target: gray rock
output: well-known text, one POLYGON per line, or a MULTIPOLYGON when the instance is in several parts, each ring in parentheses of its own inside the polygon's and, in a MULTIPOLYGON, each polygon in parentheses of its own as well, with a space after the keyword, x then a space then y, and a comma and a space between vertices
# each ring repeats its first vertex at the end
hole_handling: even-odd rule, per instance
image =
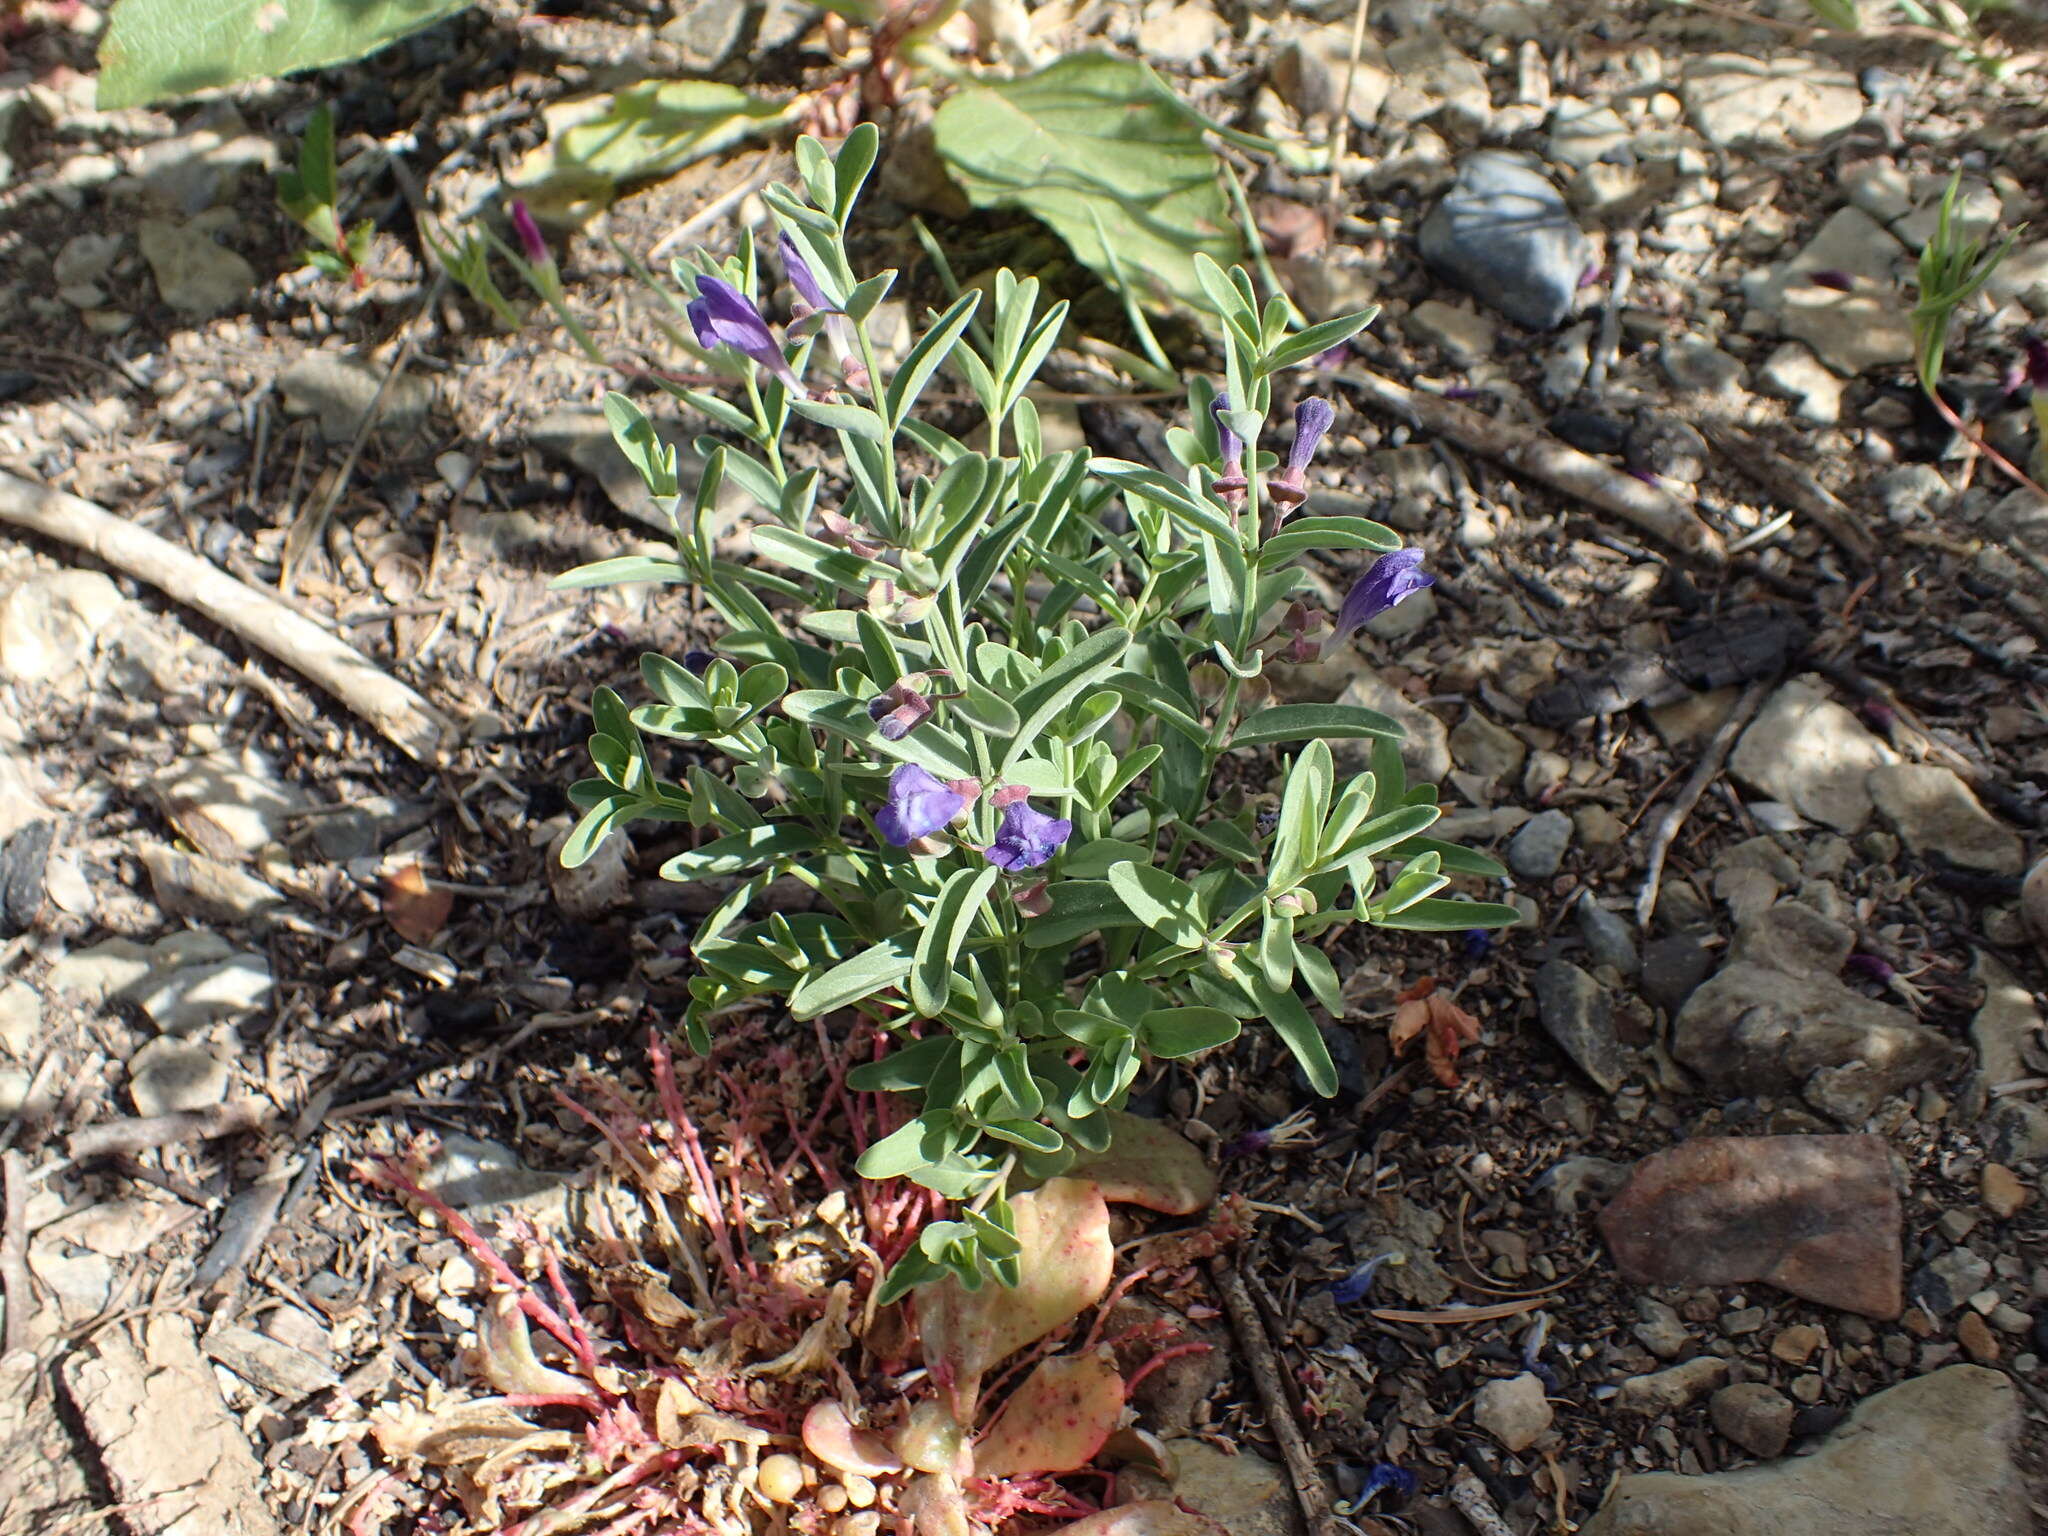
POLYGON ((1452 759, 1461 769, 1502 785, 1511 784, 1527 757, 1528 749, 1525 743, 1511 731, 1495 722, 1475 708, 1469 708, 1458 725, 1451 730, 1448 743, 1452 759))
POLYGON ((2025 1482, 2013 1458, 2023 1429, 2017 1388, 1999 1371, 1958 1364, 1912 1379, 1866 1400, 1812 1455, 1703 1477, 1661 1472, 1622 1475, 1581 1536, 1920 1536, 2026 1536, 2034 1529, 2025 1482))
POLYGON ((1729 1362, 1717 1356, 1705 1355, 1660 1371, 1625 1379, 1619 1385, 1613 1404, 1619 1412, 1651 1417, 1685 1407, 1703 1393, 1718 1387, 1725 1381, 1729 1370, 1729 1362))
POLYGON ((231 1081, 227 1064, 206 1043, 164 1035, 146 1043, 129 1059, 130 1096, 137 1112, 145 1117, 206 1108, 224 1102, 231 1081))
POLYGON ((1416 341, 1439 347, 1453 364, 1468 365, 1491 357, 1498 334, 1496 322, 1473 310, 1431 298, 1416 306, 1404 319, 1403 327, 1416 341))
POLYGON ((1642 1346, 1660 1360, 1671 1360, 1684 1351, 1692 1342, 1692 1337, 1674 1308, 1651 1297, 1637 1297, 1636 1306, 1640 1320, 1632 1326, 1631 1333, 1642 1346))
POLYGON ((1955 499, 1955 493, 1944 476, 1931 464, 1909 464, 1890 470, 1879 476, 1874 485, 1879 504, 1894 522, 1924 520, 1946 509, 1955 499))
POLYGON ((1367 633, 1382 641, 1398 642, 1415 635, 1435 620, 1438 612, 1438 601, 1433 588, 1423 588, 1368 621, 1365 627, 1367 633))
POLYGON ((1703 337, 1687 336, 1668 343, 1660 350, 1659 359, 1666 376, 1679 391, 1704 394, 1722 394, 1737 391, 1745 375, 1744 364, 1703 337))
POLYGON ((1640 987, 1643 996, 1654 1005, 1674 1015, 1713 970, 1714 955, 1697 932, 1687 931, 1652 940, 1644 950, 1640 987))
POLYGON ((1971 1296, 1986 1288, 1992 1277, 1992 1266, 1988 1260, 1967 1247, 1958 1246, 1950 1249, 1914 1273, 1909 1282, 1908 1293, 1912 1303, 1926 1307, 1936 1318, 1945 1318, 1965 1304, 1971 1296))
POLYGON ((1188 1507, 1199 1511, 1236 1536, 1296 1536, 1300 1521, 1292 1486, 1283 1468, 1249 1451, 1232 1454, 1197 1438, 1180 1438, 1165 1445, 1174 1471, 1170 1493, 1188 1507))
POLYGON ((1553 105, 1549 121, 1548 158, 1576 169, 1593 165, 1628 143, 1633 133, 1625 121, 1612 107, 1573 97, 1561 97, 1553 105))
POLYGON ((1629 1181, 1631 1166, 1592 1156, 1579 1156, 1562 1160, 1545 1171, 1532 1188, 1549 1193, 1558 1211, 1568 1216, 1577 1214, 1591 1204, 1609 1199, 1629 1181))
POLYGON ((1982 1134, 1987 1152, 2002 1163, 2014 1163, 2048 1156, 2048 1108, 2018 1099, 2005 1099, 1997 1103, 1982 1122, 1982 1134))
POLYGON ((1509 1378, 1487 1381, 1475 1395, 1472 1413, 1474 1423, 1497 1440, 1509 1452, 1520 1453, 1535 1443, 1550 1427, 1554 1416, 1542 1382, 1534 1373, 1525 1372, 1509 1378))
POLYGON ((1608 965, 1624 976, 1636 975, 1641 965, 1630 926, 1626 920, 1598 903, 1589 889, 1582 893, 1576 907, 1576 918, 1590 955, 1596 964, 1608 965))
POLYGON ((1183 0, 1182 4, 1150 12, 1139 24, 1137 38, 1140 56, 1184 65, 1193 65, 1229 40, 1229 30, 1212 6, 1191 0, 1183 0))
POLYGON ((1697 58, 1688 64, 1680 91, 1688 121, 1715 146, 1811 144, 1850 126, 1862 116, 1864 102, 1855 82, 1845 71, 1790 53, 1767 59, 1730 53, 1697 58))
MULTIPOLYGON (((290 411, 314 415, 321 437, 328 443, 351 443, 357 437, 389 367, 336 352, 315 351, 305 354, 279 374, 277 384, 290 411)), ((389 440, 404 439, 424 425, 434 400, 433 384, 426 378, 409 372, 391 380, 384 392, 372 435, 389 440)))
POLYGON ((118 625, 129 605, 109 578, 97 571, 67 570, 30 578, 0 596, 0 678, 23 682, 63 683, 79 675, 91 659, 101 638, 118 625))
POLYGON ((189 854, 163 843, 148 843, 139 848, 139 856, 149 876, 157 904, 167 915, 233 923, 251 921, 284 904, 280 891, 240 869, 202 855, 189 854))
POLYGON ((1745 1382, 1722 1388, 1710 1398, 1709 1411, 1717 1431, 1739 1447, 1766 1461, 1781 1456, 1789 1442, 1796 1410, 1792 1401, 1765 1383, 1745 1382))
POLYGON ((1977 1061, 1965 1098, 1971 1113, 1981 1113, 1999 1086, 2031 1076, 2024 1050, 2039 1038, 2045 1022, 2029 989, 1993 955, 1979 952, 1974 978, 1983 988, 1983 1000, 1969 1027, 1977 1061))
MULTIPOLYGON (((1336 703, 1366 707, 1391 716, 1403 729, 1405 735, 1400 745, 1401 757, 1411 784, 1439 782, 1451 771, 1446 728, 1439 717, 1415 704, 1371 670, 1361 669, 1350 679, 1336 703)), ((1370 756, 1357 742, 1333 742, 1332 747, 1338 766, 1348 772, 1364 771, 1370 756)))
POLYGON ((1506 860, 1515 873, 1526 878, 1541 879, 1556 876, 1571 842, 1574 829, 1570 815, 1554 807, 1531 818, 1516 834, 1507 847, 1506 860))
POLYGON ((1815 680, 1802 677, 1780 685, 1744 732, 1729 760, 1732 772, 1750 786, 1790 806, 1801 815, 1845 833, 1859 831, 1869 818, 1873 804, 1867 781, 1871 770, 1898 762, 1895 754, 1848 710, 1832 700, 1815 680))
MULTIPOLYGON (((673 531, 672 515, 658 503, 639 474, 619 451, 601 411, 565 408, 551 412, 534 426, 530 435, 536 446, 567 461, 598 482, 616 509, 630 517, 665 534, 673 531)), ((676 448, 678 478, 685 496, 692 495, 706 463, 691 444, 689 435, 671 421, 657 420, 656 429, 663 442, 676 448)), ((713 540, 728 536, 754 503, 730 476, 721 487, 714 509, 713 540)))
POLYGON ((73 236, 60 248, 53 262, 53 280, 59 288, 96 284, 107 275, 120 252, 125 237, 119 233, 103 234, 87 232, 73 236))
POLYGON ((1470 142, 1483 135, 1492 116, 1491 92, 1485 71, 1433 27, 1423 26, 1387 47, 1384 61, 1393 78, 1380 114, 1383 121, 1398 124, 1415 123, 1427 119, 1448 135, 1470 142))
POLYGON ((508 1147, 459 1133, 442 1133, 440 1149, 422 1176, 420 1185, 460 1210, 484 1209, 510 1203, 529 1204, 539 1198, 557 1195, 566 1181, 566 1175, 531 1169, 508 1147))
POLYGON ((1349 1216, 1344 1232, 1355 1262, 1362 1263, 1384 1254, 1400 1254, 1401 1262, 1384 1264, 1377 1272, 1375 1287, 1423 1306, 1441 1306, 1451 1295, 1455 1285, 1433 1255, 1445 1228, 1444 1217, 1398 1195, 1373 1196, 1366 1208, 1349 1216))
POLYGON ((1300 30, 1276 54, 1273 65, 1273 87, 1305 118, 1332 117, 1343 102, 1353 123, 1360 128, 1372 128, 1395 80, 1380 44, 1368 35, 1362 45, 1348 101, 1343 93, 1351 56, 1351 26, 1331 25, 1300 30))
MULTIPOLYGON (((256 288, 257 274, 248 261, 213 238, 223 223, 215 214, 206 214, 182 224, 153 219, 141 221, 137 232, 138 244, 153 273, 161 298, 170 308, 196 319, 213 316, 236 306, 256 288)), ((225 223, 231 227, 237 220, 231 210, 218 211, 229 215, 225 223)))
POLYGON ((1962 779, 1950 768, 1930 763, 1892 763, 1871 770, 1867 782, 1876 807, 1914 851, 1947 859, 1951 863, 1996 874, 2017 875, 2024 865, 2024 846, 2020 835, 1989 815, 1962 779))
POLYGON ((1841 983, 1838 974, 1854 942, 1852 931, 1797 902, 1785 900, 1742 926, 1720 971, 1692 994, 1673 1022, 1672 1055, 1719 1089, 1766 1095, 1797 1093, 1846 1124, 1860 1124, 1881 1099, 1946 1072, 1959 1063, 1960 1048, 1899 1009, 1868 998, 1841 983))
POLYGON ((1777 348, 1757 370, 1756 387, 1766 395, 1796 403, 1798 416, 1803 420, 1821 425, 1831 425, 1839 420, 1842 389, 1841 381, 1819 361, 1810 350, 1800 344, 1788 342, 1777 348))
POLYGON ((268 1008, 272 994, 272 977, 268 961, 260 954, 242 953, 223 959, 156 970, 129 990, 133 999, 164 1035, 188 1035, 218 1024, 239 1022, 268 1008))
POLYGON ((1653 413, 1632 425, 1623 443, 1623 453, 1630 468, 1682 484, 1694 484, 1704 475, 1709 458, 1709 450, 1703 435, 1688 422, 1677 417, 1653 413))
POLYGON ((1600 984, 1581 969, 1562 960, 1551 960, 1533 977, 1541 1022, 1545 1030, 1583 1072, 1608 1094, 1616 1091, 1630 1071, 1629 1054, 1615 1034, 1610 1004, 1600 984))
POLYGON ((1516 322, 1532 329, 1553 329, 1568 316, 1591 257, 1590 245, 1559 193, 1532 160, 1518 154, 1492 150, 1472 153, 1461 164, 1453 187, 1425 219, 1419 234, 1420 250, 1431 266, 1516 322))

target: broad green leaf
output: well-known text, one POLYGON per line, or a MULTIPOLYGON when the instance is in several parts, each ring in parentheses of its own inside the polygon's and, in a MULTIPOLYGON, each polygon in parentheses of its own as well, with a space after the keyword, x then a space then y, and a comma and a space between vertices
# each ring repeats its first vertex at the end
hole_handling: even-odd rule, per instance
POLYGON ((1379 310, 1374 306, 1313 325, 1281 343, 1259 360, 1259 374, 1270 374, 1309 360, 1357 334, 1375 319, 1379 310))
POLYGON ((847 1087, 864 1092, 907 1091, 925 1087, 948 1059, 958 1053, 960 1043, 955 1037, 939 1034, 915 1042, 876 1061, 857 1065, 846 1074, 847 1087))
POLYGON ((1108 884, 1130 913, 1177 948, 1194 949, 1201 945, 1206 931, 1195 890, 1187 883, 1154 865, 1126 862, 1112 866, 1107 875, 1108 884))
POLYGON ((914 963, 914 952, 906 936, 900 936, 877 944, 825 972, 805 976, 789 997, 790 1014, 798 1020, 807 1020, 850 1005, 898 983, 908 976, 914 963))
POLYGON ((1252 973, 1245 978, 1244 985, 1268 1021, 1280 1036, 1303 1070, 1315 1092, 1324 1097, 1333 1097, 1337 1090, 1337 1075, 1326 1041, 1303 1003, 1291 989, 1274 989, 1260 976, 1252 973))
POLYGON ((1404 731, 1391 717, 1363 707, 1331 704, 1276 705, 1254 712, 1240 724, 1229 743, 1234 747, 1296 740, 1378 738, 1400 741, 1404 731))
POLYGON ((1210 307, 1192 264, 1197 251, 1228 264, 1242 257, 1242 240, 1202 129, 1175 102, 1168 87, 1143 63, 1091 51, 1070 56, 1021 79, 964 85, 937 112, 932 128, 939 155, 976 207, 1019 207, 1051 226, 1082 263, 1113 284, 1118 270, 1142 289, 1134 297, 1153 310, 1210 307))
POLYGON ((660 872, 662 879, 678 882, 735 874, 765 863, 817 852, 816 835, 801 826, 785 823, 758 826, 714 840, 700 848, 680 854, 663 865, 660 872))
POLYGON ((832 429, 879 444, 889 441, 889 428, 875 412, 863 406, 838 402, 801 400, 794 403, 793 408, 797 414, 832 429))
POLYGON ((1333 760, 1327 744, 1320 739, 1311 740, 1291 765, 1283 794, 1276 836, 1268 863, 1267 889, 1277 893, 1292 886, 1319 863, 1324 823, 1329 814, 1334 774, 1333 760))
POLYGON ((980 289, 972 289, 962 294, 932 325, 908 353, 885 389, 884 408, 888 425, 893 428, 901 426, 932 375, 944 362, 962 333, 973 318, 981 297, 980 289))
POLYGON ((349 62, 468 7, 469 0, 120 0, 113 10, 99 53, 98 109, 113 110, 177 98, 242 81, 349 62))
POLYGON ((1032 747, 1038 736, 1078 693, 1096 683, 1116 666, 1132 641, 1131 631, 1113 626, 1095 631, 1046 669, 1016 698, 1016 709, 1022 723, 1002 762, 1004 767, 1032 747))
POLYGON ((1440 817, 1440 808, 1433 805, 1406 806, 1369 820, 1348 838, 1341 848, 1325 848, 1320 868, 1326 870, 1362 857, 1375 856, 1424 830, 1440 817))
POLYGON ((1508 872, 1506 867, 1489 855, 1454 844, 1426 837, 1413 837, 1388 850, 1393 857, 1410 857, 1425 853, 1435 853, 1439 858, 1441 868, 1448 873, 1473 875, 1485 878, 1504 878, 1508 872))
POLYGON ((1242 1025, 1235 1017, 1219 1009, 1192 1006, 1152 1010, 1145 1014, 1139 1024, 1139 1032, 1146 1046, 1154 1055, 1169 1059, 1187 1056, 1227 1043, 1239 1034, 1242 1025))
POLYGON ((924 1017, 936 1017, 948 1001, 953 969, 969 925, 982 907, 1001 870, 989 863, 979 869, 958 869, 948 878, 928 920, 919 933, 910 988, 913 1006, 924 1017))
POLYGON ((1138 921, 1106 880, 1063 880, 1048 886, 1047 895, 1052 907, 1045 915, 1025 920, 1023 930, 1025 947, 1035 949, 1068 947, 1097 930, 1135 926, 1138 921))
POLYGON ((615 92, 566 99, 544 108, 548 141, 525 158, 509 178, 530 203, 558 217, 583 217, 609 204, 622 187, 664 178, 684 166, 781 125, 795 105, 767 102, 731 85, 705 80, 646 80, 615 92))
POLYGON ((1259 562, 1262 569, 1272 569, 1297 554, 1308 551, 1338 548, 1355 548, 1387 553, 1401 546, 1398 534, 1381 524, 1362 518, 1346 516, 1298 518, 1260 547, 1259 562))

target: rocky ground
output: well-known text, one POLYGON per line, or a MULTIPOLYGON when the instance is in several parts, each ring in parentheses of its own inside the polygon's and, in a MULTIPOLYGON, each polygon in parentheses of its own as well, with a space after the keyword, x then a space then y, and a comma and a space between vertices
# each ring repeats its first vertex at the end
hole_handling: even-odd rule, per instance
MULTIPOLYGON (((1911 270, 1952 170, 1972 229, 2040 228, 2048 143, 2033 66, 1994 83, 1919 34, 1818 34, 1800 7, 1376 3, 1354 72, 1351 3, 988 7, 1026 55, 1098 45, 1142 53, 1217 121, 1313 144, 1348 116, 1340 185, 1255 167, 1251 200, 1281 275, 1315 314, 1377 301, 1383 317, 1324 382, 1341 406, 1317 507, 1380 516, 1427 550, 1440 583, 1283 688, 1397 712, 1414 774, 1443 779, 1458 834, 1502 853, 1530 921, 1491 942, 1350 933, 1337 948, 1352 1012, 1328 1025, 1346 1077, 1336 1103, 1312 1099, 1263 1036, 1150 1082, 1139 1105, 1186 1129, 1258 1218, 1235 1257, 1285 1374, 1288 1418, 1346 1502, 1380 1465, 1415 1474, 1344 1516, 1366 1531, 2019 1534, 2048 1516, 2047 910, 2030 936, 2020 878, 2041 857, 2048 770, 2048 507, 1961 440, 1912 385, 1911 270), (1725 565, 1678 560, 1635 525, 1375 403, 1373 377, 1567 443, 1670 494, 1734 553, 1725 565), (1428 975, 1484 1027, 1453 1088, 1391 1058, 1384 1035, 1399 994, 1428 975)), ((644 1030, 678 1012, 694 898, 648 878, 669 851, 653 839, 573 884, 552 865, 593 687, 702 632, 660 591, 549 594, 553 573, 641 545, 649 516, 591 407, 621 376, 570 353, 543 322, 497 336, 430 283, 409 232, 416 208, 465 213, 539 134, 539 107, 587 84, 680 67, 799 84, 823 64, 814 16, 778 3, 456 20, 350 70, 164 112, 91 110, 91 7, 14 40, 0 102, 0 469, 81 496, 312 617, 461 725, 437 770, 164 592, 53 538, 0 544, 0 1379, 0 1532, 430 1530, 444 1485, 372 1426, 476 1394, 463 1362, 490 1285, 458 1241, 362 1181, 365 1159, 439 1137, 428 1184, 497 1233, 527 1220, 577 1253, 615 1172, 557 1088, 645 1082, 644 1030), (350 186, 385 227, 360 294, 300 268, 268 178, 322 93, 339 102, 350 186)), ((1147 1377, 1138 1423, 1170 1443, 1174 1490, 1240 1534, 1301 1528, 1249 1338, 1196 1268, 1141 1303, 1211 1349, 1147 1377)), ((1952 406, 2017 465, 2034 453, 2024 342, 2048 317, 2048 239, 2025 236, 1951 338, 1952 406)), ((713 198, 786 166, 755 149, 627 198, 567 252, 571 303, 619 355, 649 362, 645 302, 604 233, 642 255, 713 198)), ((772 1071, 792 1128, 812 1111, 818 1043, 760 1019, 687 1080, 734 1181, 797 1155, 752 1070, 772 1071)), ((1053 427, 1121 454, 1156 443, 1173 401, 1047 402, 1053 427)), ((905 155, 868 232, 878 264, 918 267, 899 204, 932 202, 905 155)), ((946 238, 1041 253, 1056 284, 1080 278, 1044 241, 933 209, 946 238)), ((828 1180, 785 1172, 811 1231, 828 1180)))

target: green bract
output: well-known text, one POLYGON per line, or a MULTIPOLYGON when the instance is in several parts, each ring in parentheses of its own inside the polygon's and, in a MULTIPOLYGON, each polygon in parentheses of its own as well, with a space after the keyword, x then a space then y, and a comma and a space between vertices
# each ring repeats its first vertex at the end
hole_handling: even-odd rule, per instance
POLYGON ((1048 448, 1027 387, 1058 337, 1066 309, 1006 272, 934 315, 898 367, 884 371, 861 322, 895 278, 852 271, 843 237, 877 142, 863 126, 834 159, 810 138, 798 144, 803 187, 765 194, 794 259, 852 325, 847 357, 810 316, 777 335, 808 399, 742 352, 763 345, 753 305, 772 283, 748 236, 732 260, 678 263, 676 312, 742 399, 674 387, 739 441, 700 440, 705 472, 688 488, 639 407, 616 394, 607 407, 620 446, 676 519, 676 558, 607 561, 566 575, 559 586, 642 580, 692 583, 726 624, 711 656, 643 658, 644 702, 601 689, 593 702, 592 776, 570 792, 584 814, 562 857, 572 865, 633 819, 686 822, 703 835, 663 876, 734 882, 698 933, 685 1030, 701 1050, 722 1014, 779 1005, 801 1020, 857 1009, 900 1038, 896 1052, 849 1075, 851 1087, 910 1095, 916 1113, 859 1160, 867 1178, 907 1177, 964 1205, 891 1273, 887 1294, 951 1273, 971 1287, 1005 1275, 1008 1192, 1103 1151, 1147 1058, 1182 1058, 1229 1042, 1247 1022, 1277 1031, 1320 1093, 1334 1092, 1335 1072, 1308 1000, 1341 1015, 1339 977, 1315 939, 1340 923, 1459 930, 1513 922, 1514 908, 1442 895, 1453 875, 1499 876, 1492 860, 1425 835, 1438 814, 1434 788, 1405 783, 1394 722, 1369 710, 1317 704, 1246 706, 1270 658, 1302 653, 1300 556, 1311 549, 1395 550, 1395 535, 1364 519, 1277 515, 1261 487, 1273 459, 1256 448, 1274 376, 1358 332, 1369 311, 1293 334, 1283 299, 1258 300, 1249 277, 1197 258, 1199 280, 1224 317, 1229 430, 1244 441, 1239 489, 1212 411, 1213 386, 1195 379, 1172 470, 1048 448), (1291 753, 1272 807, 1215 791, 1225 755, 1291 753), (918 400, 943 370, 967 386, 983 415, 967 442, 917 418, 918 400), (760 506, 747 565, 712 545, 710 516, 728 480, 760 506), (834 432, 841 457, 830 471, 792 469, 779 446, 792 415, 834 432), (816 892, 814 910, 755 915, 754 898, 784 875, 816 892), (1329 740, 1369 742, 1371 771, 1340 778, 1329 740))

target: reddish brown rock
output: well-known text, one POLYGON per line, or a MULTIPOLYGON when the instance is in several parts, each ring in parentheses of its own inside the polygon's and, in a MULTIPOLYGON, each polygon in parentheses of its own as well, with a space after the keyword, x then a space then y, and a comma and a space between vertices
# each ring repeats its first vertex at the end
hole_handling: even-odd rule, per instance
POLYGON ((1900 1205, 1884 1141, 1874 1135, 1848 1134, 1693 1139, 1643 1160, 1599 1218, 1600 1227, 1623 1275, 1638 1283, 1681 1286, 1726 1285, 1763 1281, 1803 1298, 1876 1318, 1896 1318, 1902 1306, 1900 1205))

